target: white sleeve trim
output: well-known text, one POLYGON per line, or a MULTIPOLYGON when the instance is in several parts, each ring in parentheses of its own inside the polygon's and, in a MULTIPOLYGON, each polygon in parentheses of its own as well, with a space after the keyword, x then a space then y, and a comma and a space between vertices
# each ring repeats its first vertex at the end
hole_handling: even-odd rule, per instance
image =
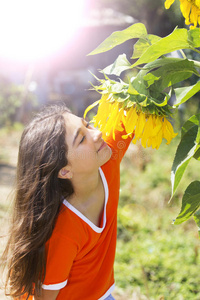
POLYGON ((107 291, 102 297, 97 300, 102 300, 107 298, 113 291, 115 287, 115 282, 107 291))
POLYGON ((47 285, 43 284, 42 287, 43 289, 48 290, 59 290, 63 288, 67 285, 67 282, 68 280, 65 281, 57 284, 51 284, 47 285))

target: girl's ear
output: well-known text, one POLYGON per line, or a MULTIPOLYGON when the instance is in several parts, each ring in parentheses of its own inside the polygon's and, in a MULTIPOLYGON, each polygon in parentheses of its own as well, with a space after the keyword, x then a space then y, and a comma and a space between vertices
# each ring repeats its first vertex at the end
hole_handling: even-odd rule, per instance
POLYGON ((65 167, 61 169, 58 174, 58 178, 63 179, 71 179, 72 177, 72 172, 65 167))

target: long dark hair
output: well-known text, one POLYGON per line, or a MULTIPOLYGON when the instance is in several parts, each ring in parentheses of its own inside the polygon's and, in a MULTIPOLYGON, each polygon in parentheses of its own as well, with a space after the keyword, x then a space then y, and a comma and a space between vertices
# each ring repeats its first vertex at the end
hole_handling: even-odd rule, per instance
POLYGON ((18 297, 26 293, 27 297, 34 294, 39 296, 41 292, 41 285, 45 276, 45 244, 51 235, 61 206, 63 196, 67 197, 73 194, 74 190, 71 181, 66 179, 59 179, 58 174, 59 170, 68 164, 67 158, 66 131, 65 121, 63 114, 70 111, 64 106, 50 106, 45 109, 35 117, 33 121, 25 128, 20 141, 17 170, 16 187, 12 223, 8 242, 2 258, 6 263, 8 268, 6 284, 7 295, 14 297, 18 297))

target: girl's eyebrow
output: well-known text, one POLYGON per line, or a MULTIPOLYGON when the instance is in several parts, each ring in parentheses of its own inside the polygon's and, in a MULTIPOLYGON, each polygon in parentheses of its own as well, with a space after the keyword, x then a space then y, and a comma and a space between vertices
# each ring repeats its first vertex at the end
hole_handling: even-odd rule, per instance
MULTIPOLYGON (((74 145, 76 140, 81 130, 81 126, 80 128, 78 128, 74 137, 73 142, 73 147, 74 145)), ((83 118, 81 118, 82 123, 86 122, 85 121, 85 119, 83 118)))

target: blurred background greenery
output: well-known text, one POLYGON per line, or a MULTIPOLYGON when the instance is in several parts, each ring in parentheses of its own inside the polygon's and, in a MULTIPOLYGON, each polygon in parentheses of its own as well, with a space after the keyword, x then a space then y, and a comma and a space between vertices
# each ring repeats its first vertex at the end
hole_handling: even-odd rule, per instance
MULTIPOLYGON (((140 144, 131 145, 121 165, 121 188, 118 215, 118 240, 115 267, 116 287, 114 295, 117 300, 161 300, 165 299, 174 300, 200 300, 200 281, 198 268, 200 260, 199 254, 200 248, 198 233, 196 226, 192 220, 178 226, 172 224, 180 209, 182 195, 189 182, 198 178, 199 174, 199 167, 195 160, 191 161, 172 202, 168 203, 171 191, 170 175, 173 158, 180 138, 179 134, 168 147, 163 143, 159 150, 145 149, 141 148, 140 144)), ((82 113, 86 106, 98 98, 95 92, 88 91, 89 86, 87 78, 85 85, 76 78, 77 74, 83 74, 81 78, 85 77, 83 69, 87 71, 93 66, 92 71, 96 72, 98 68, 104 68, 110 61, 100 57, 86 58, 86 54, 92 50, 113 31, 122 29, 128 24, 109 26, 104 24, 100 29, 103 33, 95 42, 87 42, 92 38, 88 35, 76 47, 80 52, 75 52, 74 59, 78 65, 75 69, 66 63, 67 58, 64 54, 68 45, 62 49, 62 54, 59 59, 60 63, 53 61, 51 57, 44 62, 38 62, 32 70, 32 63, 28 62, 19 67, 19 63, 13 66, 22 73, 20 79, 13 79, 9 72, 2 72, 5 62, 0 58, 0 131, 0 221, 1 235, 6 235, 9 222, 9 210, 11 205, 19 139, 24 125, 28 122, 33 114, 44 104, 57 103, 60 99, 68 105, 74 113, 82 113), (66 78, 62 82, 62 90, 54 89, 53 78, 58 81, 61 75, 66 78), (80 67, 81 60, 87 61, 85 65, 80 67), (53 67, 48 74, 44 72, 49 70, 52 61, 53 67), (85 43, 89 44, 89 48, 84 49, 85 43), (64 65, 60 72, 60 65, 64 65)), ((105 12, 106 8, 112 10, 117 19, 117 11, 133 18, 137 21, 142 22, 146 25, 148 32, 162 36, 169 34, 176 26, 183 27, 184 21, 179 8, 179 1, 175 1, 169 12, 164 9, 164 0, 97 0, 84 0, 87 4, 87 14, 93 10, 105 12)), ((199 93, 194 98, 184 105, 175 114, 174 125, 176 133, 188 117, 199 112, 199 93)), ((6 239, 0 238, 0 253, 2 252, 6 239)), ((128 44, 128 49, 128 53, 132 53, 132 45, 128 44)), ((6 68, 12 64, 12 60, 6 62, 6 68)), ((97 27, 93 27, 93 32, 97 36, 97 27)), ((2 292, 0 292, 0 299, 6 299, 2 292)), ((111 52, 110 63, 115 59, 111 52)), ((187 51, 188 55, 192 57, 192 53, 187 51)))

